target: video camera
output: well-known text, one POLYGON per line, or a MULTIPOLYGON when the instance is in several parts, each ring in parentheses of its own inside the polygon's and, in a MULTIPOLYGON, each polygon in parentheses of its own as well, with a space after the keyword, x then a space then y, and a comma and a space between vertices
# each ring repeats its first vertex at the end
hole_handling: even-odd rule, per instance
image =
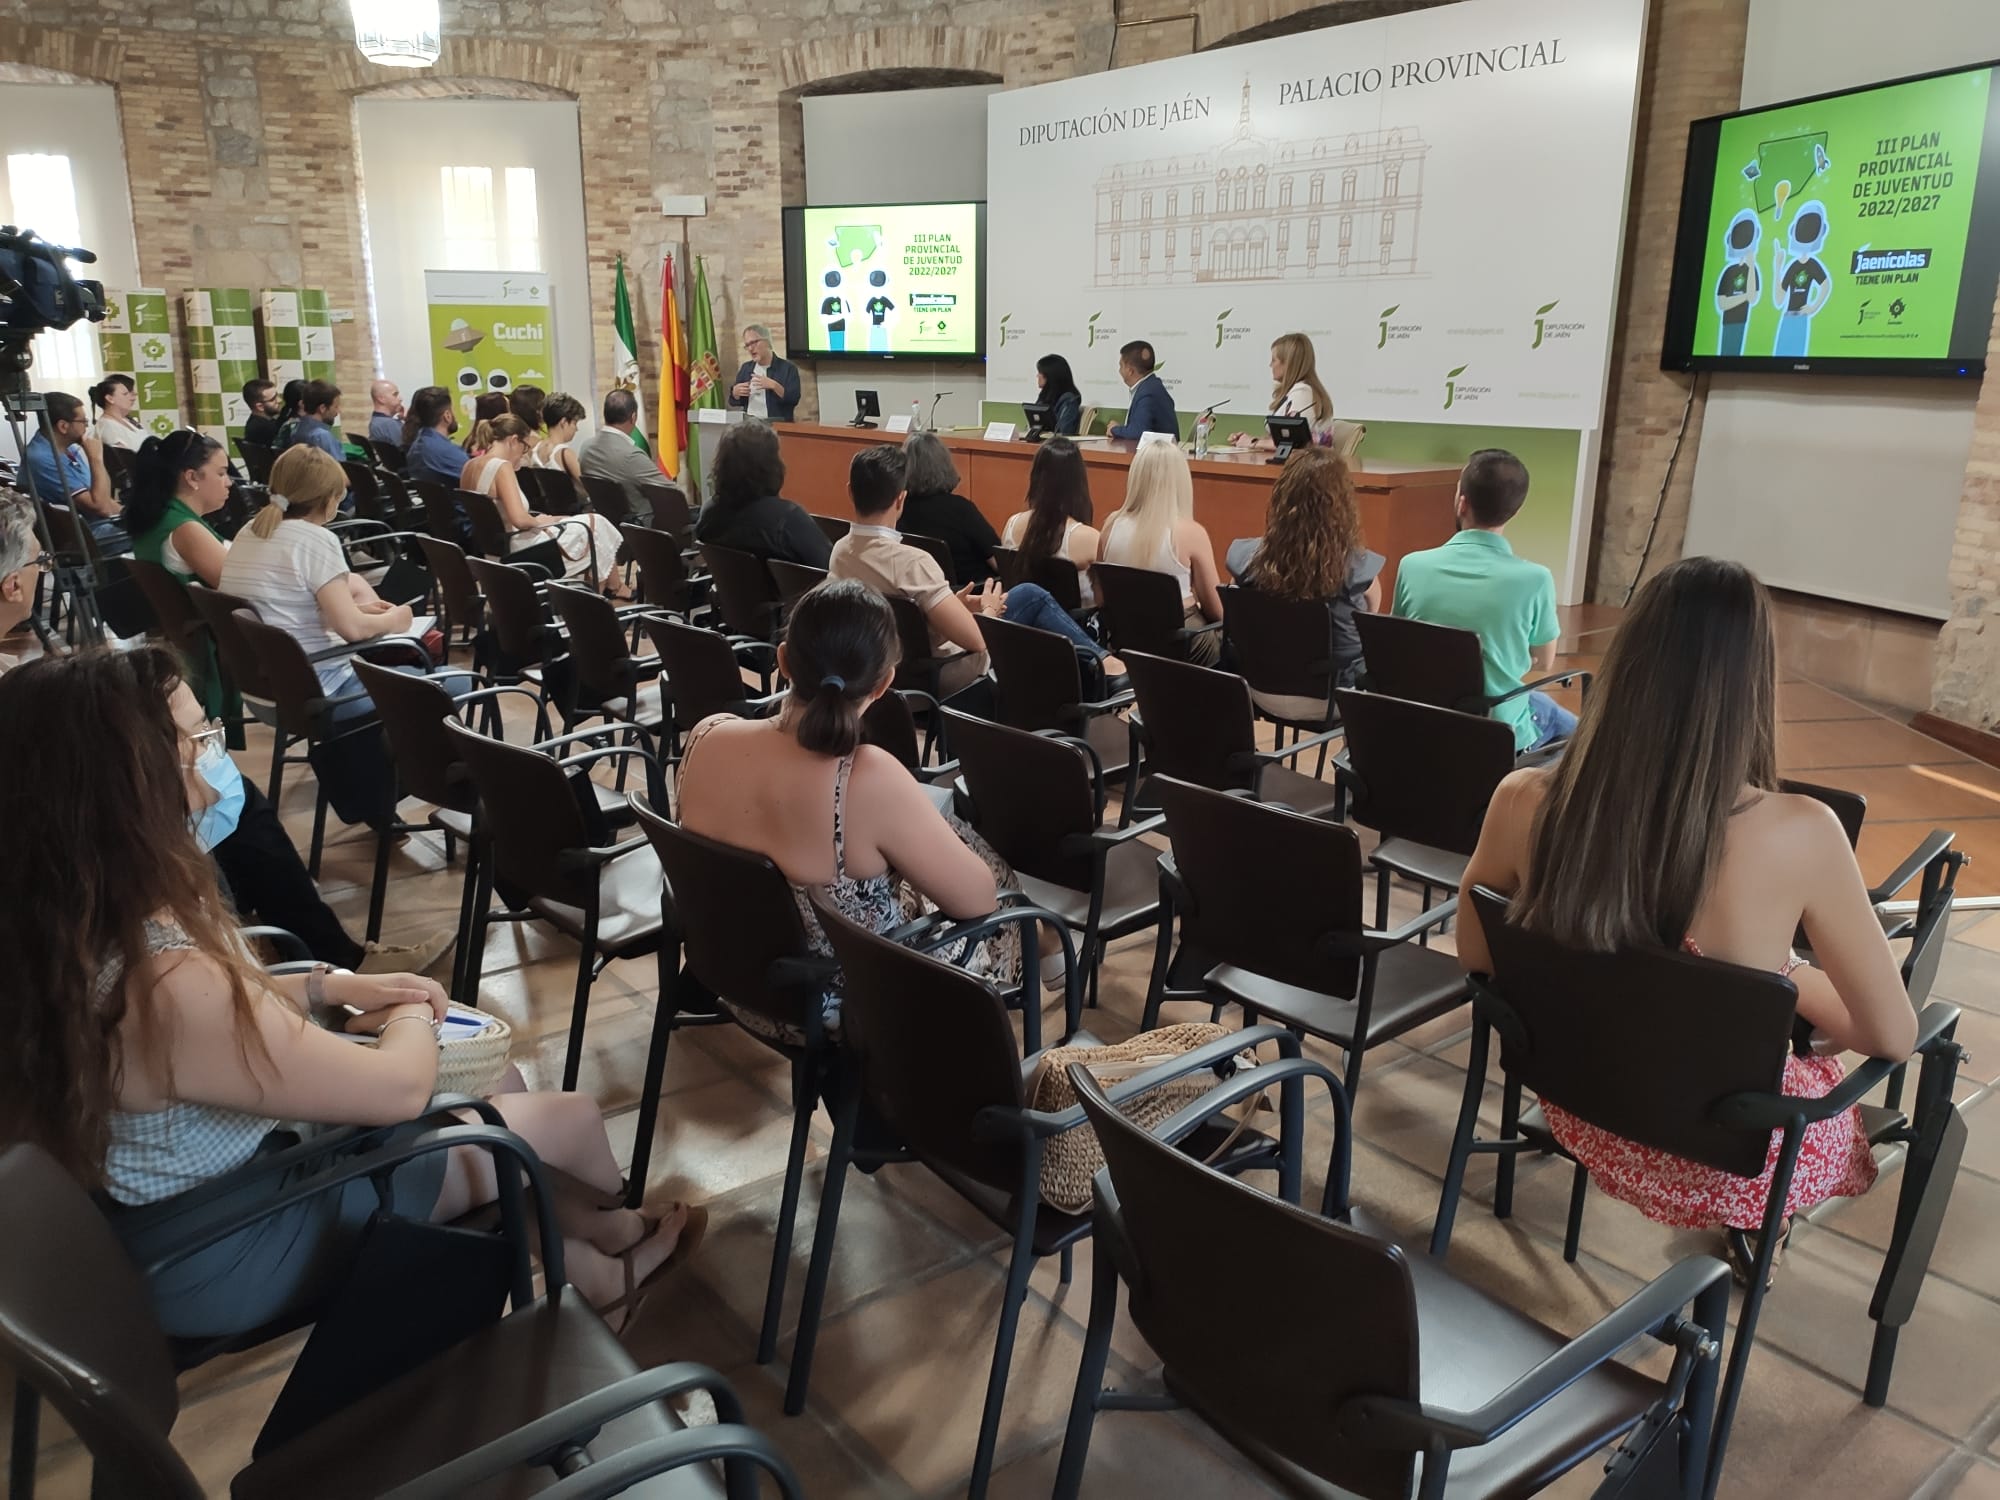
POLYGON ((101 322, 105 315, 103 283, 93 280, 79 280, 68 270, 67 259, 93 264, 97 257, 93 251, 54 245, 41 239, 32 229, 23 230, 11 225, 0 225, 0 331, 0 337, 10 338, 24 332, 30 335, 48 329, 64 330, 81 319, 101 322))

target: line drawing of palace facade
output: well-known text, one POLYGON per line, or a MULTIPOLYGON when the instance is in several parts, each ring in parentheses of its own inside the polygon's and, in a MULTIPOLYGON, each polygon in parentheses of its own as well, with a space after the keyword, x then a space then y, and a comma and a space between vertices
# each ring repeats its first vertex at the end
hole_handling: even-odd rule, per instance
POLYGON ((1413 274, 1417 269, 1424 163, 1429 147, 1415 127, 1399 127, 1282 142, 1250 134, 1247 80, 1236 134, 1217 150, 1112 166, 1095 185, 1094 285, 1107 286, 1326 280, 1413 274))

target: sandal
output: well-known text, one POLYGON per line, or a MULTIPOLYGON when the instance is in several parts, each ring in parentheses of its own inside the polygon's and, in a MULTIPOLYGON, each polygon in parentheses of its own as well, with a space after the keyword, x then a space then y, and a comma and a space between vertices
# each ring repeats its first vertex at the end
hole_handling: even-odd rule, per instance
POLYGON ((633 1265, 636 1254, 658 1231, 663 1218, 647 1216, 642 1221, 642 1232, 632 1245, 616 1257, 623 1269, 624 1291, 622 1296, 596 1310, 608 1325, 621 1312, 625 1315, 612 1332, 621 1338, 635 1326, 647 1299, 654 1290, 689 1261, 700 1246, 710 1220, 707 1207, 689 1206, 675 1248, 645 1278, 635 1278, 633 1265))
MULTIPOLYGON (((1725 1230, 1724 1254, 1736 1283, 1747 1288, 1751 1283, 1759 1248, 1760 1232, 1731 1227, 1725 1230)), ((1777 1272, 1783 1261, 1793 1223, 1792 1217, 1788 1216, 1782 1221, 1778 1231, 1765 1286, 1768 1291, 1775 1283, 1777 1272)))

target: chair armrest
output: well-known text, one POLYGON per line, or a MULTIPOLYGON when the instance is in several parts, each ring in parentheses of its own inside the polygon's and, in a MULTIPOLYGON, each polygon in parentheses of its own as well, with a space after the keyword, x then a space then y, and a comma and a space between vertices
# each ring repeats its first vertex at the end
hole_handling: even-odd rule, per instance
POLYGON ((1950 830, 1933 829, 1886 878, 1868 891, 1871 904, 1878 905, 1893 898, 1929 865, 1952 847, 1955 836, 1950 830))
MULTIPOLYGON (((1243 1052, 1269 1041, 1277 1044, 1282 1058, 1299 1056, 1299 1040, 1284 1027, 1262 1024, 1237 1031, 1148 1069, 1106 1090, 1107 1099, 1115 1106, 1143 1092, 1205 1068, 1214 1069, 1243 1052)), ((1024 1132, 1037 1137, 1053 1136, 1076 1128, 1088 1120, 1080 1103, 1057 1113, 1030 1109, 1015 1110, 988 1106, 975 1117, 974 1134, 983 1138, 1013 1138, 1024 1132)))
MULTIPOLYGON (((963 922, 946 921, 904 945, 926 954, 955 941, 977 941, 1011 924, 1039 925, 1054 933, 1061 945, 1064 961, 1065 991, 1065 1026, 1073 1033, 1080 1020, 1082 977, 1079 973, 1074 940, 1064 920, 1053 912, 1023 904, 1009 904, 981 918, 963 922)), ((1022 933, 1022 1010, 1025 1050, 1031 1054, 1042 1048, 1038 961, 1030 954, 1027 932, 1022 933)))
POLYGON ((647 845, 648 839, 643 834, 610 846, 597 846, 564 850, 558 854, 556 862, 559 869, 566 873, 597 868, 647 845))
POLYGON ((1266 751, 1254 751, 1249 754, 1252 763, 1279 764, 1296 758, 1303 753, 1344 737, 1346 732, 1343 727, 1335 727, 1288 746, 1266 751))
MULTIPOLYGON (((635 726, 620 724, 601 724, 594 727, 578 730, 536 741, 529 747, 541 751, 550 751, 560 746, 585 741, 611 739, 635 726)), ((554 757, 560 761, 562 757, 554 757)))
POLYGON ((769 1474, 783 1500, 802 1500, 804 1491, 785 1458, 767 1437, 746 1425, 728 1424, 687 1430, 646 1443, 594 1463, 540 1493, 542 1500, 590 1500, 624 1493, 634 1484, 652 1476, 693 1464, 720 1461, 727 1473, 734 1460, 752 1463, 769 1474))
MULTIPOLYGON (((1679 1313, 1712 1287, 1728 1284, 1728 1267, 1711 1256, 1692 1256, 1677 1263, 1591 1327, 1526 1372, 1476 1411, 1460 1412, 1394 1398, 1361 1395, 1340 1404, 1334 1419, 1341 1433, 1352 1441, 1377 1446, 1424 1449, 1436 1441, 1452 1449, 1484 1445, 1494 1440, 1644 1335, 1666 1333, 1680 1322, 1679 1313)), ((1724 1331, 1703 1329, 1692 1352, 1698 1358, 1716 1358, 1724 1331)))
POLYGON ((1198 636, 1213 633, 1223 629, 1224 621, 1205 622, 1200 627, 1185 627, 1174 632, 1174 639, 1182 642, 1189 641, 1198 636))
POLYGON ((1552 685, 1570 685, 1574 679, 1581 679, 1581 686, 1586 692, 1594 677, 1591 671, 1579 668, 1534 679, 1502 694, 1483 697, 1479 700, 1489 708, 1527 693, 1543 689, 1552 685))
POLYGON ((1325 941, 1333 951, 1343 956, 1365 955, 1395 947, 1442 923, 1457 914, 1459 897, 1455 894, 1446 900, 1389 931, 1365 929, 1355 934, 1330 934, 1325 941))
POLYGON ((1081 700, 1076 705, 1077 711, 1086 716, 1108 714, 1136 703, 1136 695, 1130 688, 1100 700, 1081 700))
MULTIPOLYGON (((1765 1092, 1747 1091, 1725 1096, 1711 1107, 1710 1118, 1724 1125, 1745 1128, 1783 1129, 1793 1118, 1801 1118, 1808 1124, 1836 1117, 1856 1105, 1906 1063, 1907 1059, 1870 1058, 1863 1059, 1828 1095, 1814 1099, 1765 1092)), ((1939 1042, 1943 1032, 1959 1020, 1960 1008, 1943 1001, 1927 1003, 1918 1017, 1918 1039, 1911 1055, 1926 1053, 1939 1042)))
POLYGON ((1151 816, 1120 829, 1096 829, 1087 834, 1069 834, 1058 840, 1058 851, 1065 855, 1087 854, 1097 849, 1109 849, 1147 833, 1157 832, 1164 828, 1166 820, 1163 812, 1151 816))
POLYGON ((237 929, 238 935, 247 940, 262 940, 271 942, 284 956, 279 963, 312 963, 312 954, 303 940, 288 929, 270 925, 258 924, 241 926, 237 929))
MULTIPOLYGON (((381 1500, 443 1500, 466 1493, 512 1468, 537 1465, 570 1443, 585 1442, 606 1424, 645 1405, 696 1389, 709 1390, 715 1401, 720 1422, 740 1425, 743 1418, 742 1404, 731 1386, 715 1371, 699 1364, 680 1362, 644 1369, 592 1392, 386 1493, 381 1500)), ((617 1490, 591 1490, 595 1493, 616 1494, 617 1490)), ((595 1463, 581 1473, 595 1473, 595 1463)), ((676 1438, 702 1430, 690 1429, 676 1438)))

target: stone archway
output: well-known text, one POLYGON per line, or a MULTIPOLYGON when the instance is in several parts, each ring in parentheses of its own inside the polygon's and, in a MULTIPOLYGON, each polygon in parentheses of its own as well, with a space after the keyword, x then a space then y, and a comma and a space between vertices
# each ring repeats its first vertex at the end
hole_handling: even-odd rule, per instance
POLYGON ((1202 50, 1268 39, 1315 29, 1423 9, 1453 2, 1449 0, 1232 0, 1198 0, 1194 6, 1197 50, 1202 50))

